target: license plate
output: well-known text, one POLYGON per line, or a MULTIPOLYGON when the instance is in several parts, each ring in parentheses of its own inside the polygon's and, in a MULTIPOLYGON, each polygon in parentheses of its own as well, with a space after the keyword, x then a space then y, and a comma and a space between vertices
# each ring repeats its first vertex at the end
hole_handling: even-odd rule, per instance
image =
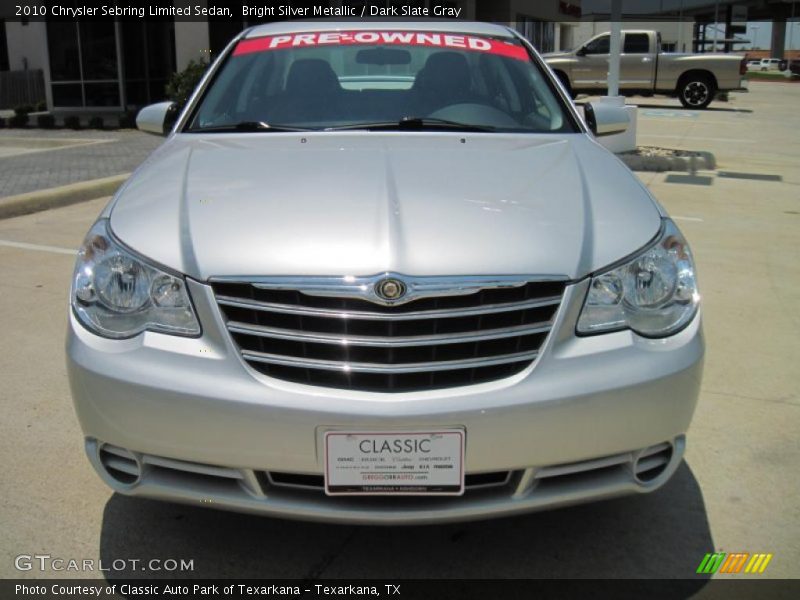
POLYGON ((326 432, 324 440, 325 468, 325 490, 327 495, 462 495, 464 490, 464 460, 465 432, 461 430, 444 430, 431 432, 352 432, 332 431, 326 432))

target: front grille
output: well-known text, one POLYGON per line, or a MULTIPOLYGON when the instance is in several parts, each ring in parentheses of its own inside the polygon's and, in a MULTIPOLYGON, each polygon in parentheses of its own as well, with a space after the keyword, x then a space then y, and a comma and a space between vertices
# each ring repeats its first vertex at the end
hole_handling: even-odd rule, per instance
POLYGON ((389 306, 361 298, 304 293, 299 290, 259 283, 219 281, 211 283, 229 331, 247 363, 260 372, 278 379, 310 385, 363 391, 402 392, 463 386, 501 379, 521 372, 535 360, 550 330, 565 288, 564 281, 520 281, 465 294, 455 285, 453 293, 418 298, 403 304, 389 306))

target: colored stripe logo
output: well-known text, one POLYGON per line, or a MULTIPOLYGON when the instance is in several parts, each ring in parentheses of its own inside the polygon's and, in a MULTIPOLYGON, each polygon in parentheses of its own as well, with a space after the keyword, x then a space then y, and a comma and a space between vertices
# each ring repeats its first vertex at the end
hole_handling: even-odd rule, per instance
POLYGON ((725 574, 738 574, 742 573, 751 574, 763 574, 774 554, 769 553, 757 553, 753 554, 742 552, 735 553, 707 553, 704 557, 697 569, 696 574, 713 574, 718 572, 725 574))

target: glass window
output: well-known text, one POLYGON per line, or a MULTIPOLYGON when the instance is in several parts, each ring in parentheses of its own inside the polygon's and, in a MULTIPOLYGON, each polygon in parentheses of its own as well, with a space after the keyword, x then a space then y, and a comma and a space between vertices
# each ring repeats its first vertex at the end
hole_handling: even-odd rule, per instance
POLYGON ((555 23, 524 17, 519 17, 517 21, 517 31, 530 41, 539 52, 551 52, 555 50, 555 23))
POLYGON ((120 107, 119 86, 118 82, 114 81, 112 82, 90 83, 84 84, 86 106, 95 107, 120 107))
POLYGON ((586 54, 609 54, 609 35, 605 35, 594 39, 587 43, 584 48, 586 54))
POLYGON ((147 75, 147 67, 143 50, 146 46, 145 35, 145 30, 146 22, 138 20, 127 20, 121 22, 122 44, 125 79, 129 81, 134 80, 145 79, 147 75))
POLYGON ((51 81, 75 81, 81 79, 79 57, 77 26, 77 22, 61 21, 46 21, 50 64, 51 81))
POLYGON ((83 107, 83 102, 82 85, 78 83, 62 84, 64 83, 54 83, 52 86, 53 104, 57 107, 83 107))
POLYGON ((149 103, 148 88, 147 82, 142 80, 138 80, 134 81, 126 81, 125 86, 126 102, 131 106, 144 106, 149 103))
POLYGON ((148 103, 151 103, 168 100, 165 91, 168 79, 164 78, 151 78, 148 82, 148 88, 149 94, 148 103))
POLYGON ((165 99, 165 88, 168 78, 175 70, 174 33, 174 20, 148 22, 136 20, 120 22, 121 40, 127 105, 133 107, 142 106, 165 99))
POLYGON ((79 25, 83 74, 83 80, 102 80, 117 79, 117 56, 115 26, 112 20, 105 21, 81 21, 79 25))
POLYGON ((648 34, 642 33, 627 33, 625 36, 623 53, 628 54, 646 54, 650 52, 649 43, 649 38, 648 34))
POLYGON ((9 59, 5 25, 5 20, 0 18, 0 71, 5 71, 9 70, 9 59))
MULTIPOLYGON (((147 55, 149 74, 151 78, 157 77, 165 80, 171 76, 176 70, 174 30, 175 25, 173 20, 145 22, 147 46, 147 55)), ((163 99, 163 88, 160 95, 152 101, 163 99)))
POLYGON ((575 132, 574 126, 541 70, 532 62, 524 46, 516 40, 503 40, 422 32, 393 32, 328 32, 243 40, 229 57, 202 98, 189 126, 190 130, 231 126, 241 122, 258 122, 302 128, 321 129, 381 124, 390 126, 408 118, 437 119, 490 130, 521 132, 575 132))
POLYGON ((47 21, 47 37, 50 61, 53 101, 54 107, 117 107, 121 105, 116 42, 116 27, 114 21, 47 21))

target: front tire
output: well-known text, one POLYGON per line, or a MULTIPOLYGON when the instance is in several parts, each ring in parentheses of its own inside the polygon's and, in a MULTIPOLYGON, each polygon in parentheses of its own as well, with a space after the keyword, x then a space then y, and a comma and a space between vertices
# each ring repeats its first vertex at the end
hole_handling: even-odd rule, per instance
POLYGON ((702 74, 685 76, 678 87, 678 97, 681 103, 685 108, 696 109, 706 109, 714 98, 716 91, 713 81, 708 77, 702 74))

